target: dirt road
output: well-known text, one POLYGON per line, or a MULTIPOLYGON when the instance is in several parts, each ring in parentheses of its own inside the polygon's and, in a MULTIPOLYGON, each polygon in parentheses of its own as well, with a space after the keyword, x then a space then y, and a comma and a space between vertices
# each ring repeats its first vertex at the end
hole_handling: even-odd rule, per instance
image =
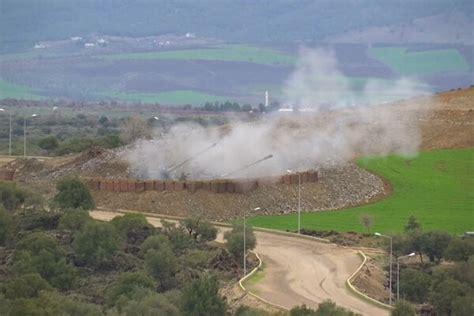
MULTIPOLYGON (((318 304, 325 300, 330 299, 338 304, 362 315, 375 316, 389 315, 388 311, 368 303, 356 297, 350 293, 345 284, 346 280, 361 264, 361 260, 355 251, 335 245, 281 235, 264 232, 256 232, 257 242, 256 251, 260 256, 265 264, 266 273, 264 279, 260 281, 253 287, 259 296, 267 300, 289 308, 303 303, 316 309, 318 304)), ((122 213, 105 211, 92 211, 91 216, 96 219, 108 221, 122 213)), ((161 226, 160 219, 152 217, 147 217, 150 223, 157 227, 161 226)), ((222 241, 222 234, 227 228, 219 227, 218 241, 222 241)))

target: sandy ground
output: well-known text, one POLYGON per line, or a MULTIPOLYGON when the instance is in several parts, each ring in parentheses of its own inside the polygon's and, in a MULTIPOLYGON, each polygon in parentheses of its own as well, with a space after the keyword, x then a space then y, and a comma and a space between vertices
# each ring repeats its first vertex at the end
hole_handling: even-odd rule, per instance
MULTIPOLYGON (((267 300, 289 308, 303 303, 316 309, 318 304, 327 299, 331 299, 339 305, 343 306, 363 315, 374 316, 389 315, 386 310, 376 307, 352 295, 346 287, 346 279, 361 265, 361 260, 354 250, 331 244, 327 244, 314 241, 269 233, 263 232, 256 232, 257 242, 256 252, 260 254, 266 269, 265 277, 258 283, 254 287, 259 295, 267 300)), ((92 211, 91 216, 97 220, 108 220, 121 214, 107 211, 92 211)), ((161 226, 160 219, 151 217, 146 217, 153 226, 161 226)), ((216 241, 222 241, 222 235, 226 228, 219 227, 219 234, 216 241)))

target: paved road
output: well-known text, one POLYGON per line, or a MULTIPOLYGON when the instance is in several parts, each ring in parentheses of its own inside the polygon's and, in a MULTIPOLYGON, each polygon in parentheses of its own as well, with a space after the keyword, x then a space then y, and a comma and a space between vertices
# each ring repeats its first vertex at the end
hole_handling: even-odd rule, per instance
MULTIPOLYGON (((267 300, 289 308, 303 303, 316 309, 318 304, 325 300, 330 299, 338 304, 361 314, 371 316, 380 316, 389 315, 388 311, 368 303, 354 296, 346 287, 346 279, 361 265, 361 260, 354 250, 331 244, 327 244, 305 239, 263 232, 256 232, 257 243, 256 251, 260 256, 265 264, 266 273, 264 279, 260 281, 253 287, 259 295, 267 300)), ((107 211, 93 211, 90 216, 99 220, 109 220, 121 214, 107 211)), ((160 219, 152 217, 146 217, 153 226, 161 226, 160 219)), ((218 241, 222 241, 222 233, 227 229, 219 227, 220 232, 217 238, 218 241)))

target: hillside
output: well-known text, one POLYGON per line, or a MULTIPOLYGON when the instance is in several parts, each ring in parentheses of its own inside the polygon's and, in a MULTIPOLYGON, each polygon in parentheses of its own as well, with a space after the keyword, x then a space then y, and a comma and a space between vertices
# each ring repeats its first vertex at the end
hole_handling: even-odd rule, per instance
MULTIPOLYGON (((0 33, 2 51, 16 51, 33 47, 37 41, 66 39, 75 36, 85 36, 93 33, 137 37, 164 34, 181 34, 192 33, 202 37, 218 38, 227 42, 263 43, 276 42, 307 42, 318 41, 340 33, 377 27, 388 27, 408 23, 419 18, 456 11, 466 15, 468 19, 472 19, 472 2, 467 0, 441 1, 420 0, 412 1, 333 1, 329 0, 289 2, 284 0, 269 0, 254 2, 225 0, 184 1, 110 0, 65 1, 45 0, 40 2, 29 0, 2 0, 1 4, 0 33)), ((442 42, 459 42, 459 40, 444 36, 442 42)), ((463 25, 454 20, 457 30, 463 30, 463 25)))

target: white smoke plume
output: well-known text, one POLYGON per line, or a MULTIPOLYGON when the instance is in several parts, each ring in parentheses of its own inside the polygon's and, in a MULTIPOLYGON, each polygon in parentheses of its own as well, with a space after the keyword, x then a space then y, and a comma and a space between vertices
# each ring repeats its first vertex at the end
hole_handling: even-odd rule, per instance
POLYGON ((161 178, 167 175, 164 171, 199 153, 197 157, 171 172, 169 176, 178 178, 182 173, 192 178, 217 178, 271 154, 273 157, 245 170, 235 173, 230 177, 256 177, 286 173, 286 169, 303 170, 344 163, 359 155, 396 153, 405 154, 415 154, 421 140, 416 117, 397 106, 380 104, 391 100, 404 99, 427 94, 428 90, 423 84, 407 78, 392 81, 352 79, 345 77, 339 69, 337 61, 332 53, 324 50, 302 50, 294 72, 288 79, 284 91, 284 104, 296 111, 263 115, 258 121, 245 122, 239 121, 221 128, 204 128, 198 125, 174 125, 166 136, 147 141, 141 141, 126 156, 137 176, 144 178, 161 178), (218 144, 201 154, 204 149, 211 147, 214 143, 218 144))

